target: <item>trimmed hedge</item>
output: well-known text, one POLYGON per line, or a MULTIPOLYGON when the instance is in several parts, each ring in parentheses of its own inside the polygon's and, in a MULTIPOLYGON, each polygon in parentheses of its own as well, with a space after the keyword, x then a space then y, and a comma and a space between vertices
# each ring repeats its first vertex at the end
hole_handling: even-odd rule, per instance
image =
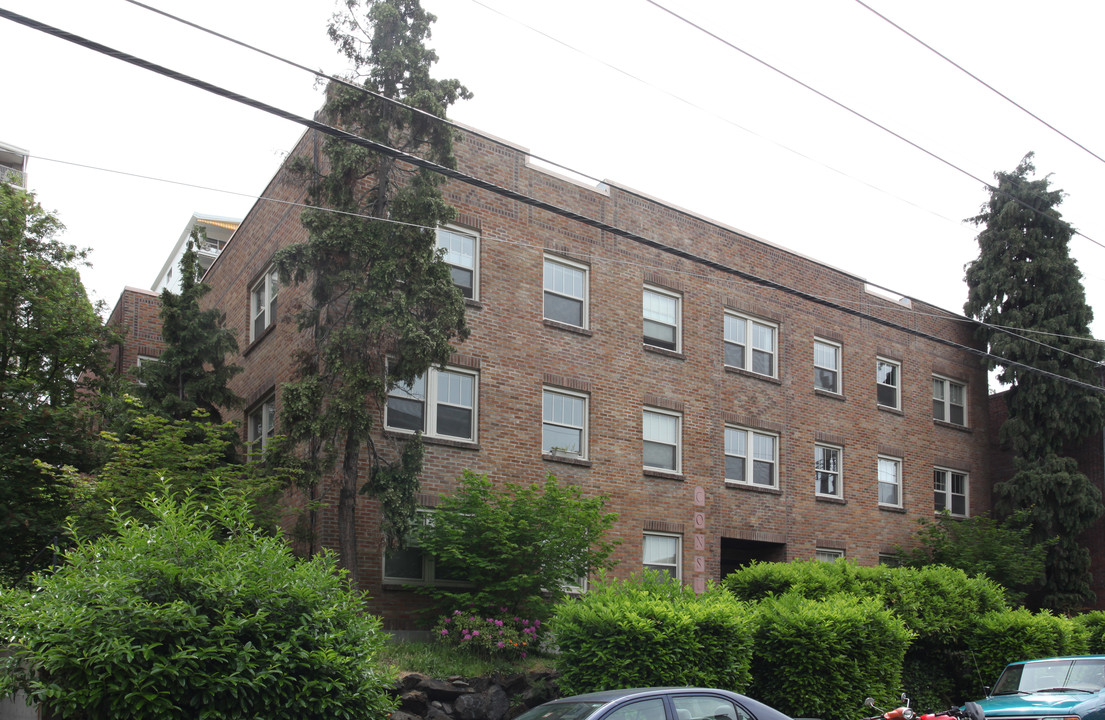
POLYGON ((1071 618, 1085 630, 1087 642, 1087 652, 1091 654, 1105 654, 1105 611, 1091 611, 1071 618))
POLYGON ((550 625, 559 653, 560 687, 565 695, 612 688, 680 685, 712 687, 740 691, 748 685, 755 612, 722 589, 711 585, 702 596, 661 574, 649 573, 621 581, 598 581, 581 598, 557 604, 550 625))
POLYGON ((1057 656, 1086 654, 1089 649, 1089 636, 1086 626, 1071 618, 1053 615, 1047 609, 1035 614, 1023 609, 987 613, 979 618, 970 646, 971 653, 985 684, 992 685, 1009 662, 1057 656))
POLYGON ((755 638, 752 671, 754 679, 752 693, 758 699, 791 716, 819 717, 825 720, 843 720, 857 716, 866 694, 888 704, 899 694, 903 657, 913 635, 901 620, 885 608, 877 598, 863 598, 841 593, 821 599, 809 599, 790 593, 779 598, 763 600, 758 607, 760 617, 755 638))

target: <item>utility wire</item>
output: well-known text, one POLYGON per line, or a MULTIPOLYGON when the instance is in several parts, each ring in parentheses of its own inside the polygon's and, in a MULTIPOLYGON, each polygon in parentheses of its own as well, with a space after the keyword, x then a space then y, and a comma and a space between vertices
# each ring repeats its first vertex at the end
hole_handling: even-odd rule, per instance
MULTIPOLYGON (((796 84, 858 118, 905 143, 942 164, 979 183, 996 193, 1004 195, 1014 202, 1036 213, 1041 212, 1023 201, 1002 192, 998 188, 962 167, 933 152, 886 126, 824 93, 794 76, 758 57, 684 16, 662 5, 655 0, 643 0, 693 28, 796 84)), ((1072 232, 1101 247, 1105 248, 1104 244, 1077 230, 1072 227, 1072 232)))
POLYGON ((306 118, 223 88, 4 9, 0 8, 1 17, 122 61, 304 126, 319 132, 374 151, 492 193, 611 234, 690 262, 770 288, 825 307, 983 358, 1005 366, 1017 367, 1096 392, 1105 393, 1105 388, 1004 358, 858 310, 825 300, 811 293, 782 284, 637 234, 476 177, 311 119, 306 118))
POLYGON ((997 89, 950 58, 882 14, 861 0, 854 0, 860 5, 916 42, 1012 105, 1101 162, 1105 163, 1105 158, 1099 155, 997 89))

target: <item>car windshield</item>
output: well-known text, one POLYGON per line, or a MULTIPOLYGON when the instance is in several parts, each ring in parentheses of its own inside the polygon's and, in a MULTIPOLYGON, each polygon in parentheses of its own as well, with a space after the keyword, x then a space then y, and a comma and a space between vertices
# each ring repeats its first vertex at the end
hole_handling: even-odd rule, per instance
POLYGON ((587 717, 597 709, 605 705, 605 702, 553 702, 536 707, 519 716, 516 720, 582 720, 587 717))
POLYGON ((1061 659, 1036 661, 1008 666, 994 686, 993 695, 1026 694, 1046 691, 1069 692, 1096 692, 1105 687, 1105 659, 1095 658, 1091 659, 1061 659))

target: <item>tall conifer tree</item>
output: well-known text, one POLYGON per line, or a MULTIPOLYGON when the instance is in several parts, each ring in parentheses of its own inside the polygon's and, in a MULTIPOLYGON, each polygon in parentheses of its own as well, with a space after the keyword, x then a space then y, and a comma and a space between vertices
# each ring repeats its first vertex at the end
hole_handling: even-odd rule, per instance
MULTIPOLYGON (((387 460, 371 440, 373 423, 394 384, 408 382, 450 358, 452 340, 467 336, 463 300, 436 249, 435 228, 453 219, 454 211, 441 196, 442 177, 366 149, 331 138, 325 140, 322 170, 300 166, 300 170, 315 173, 309 189, 311 203, 340 211, 306 210, 301 217, 310 239, 282 250, 275 259, 283 282, 307 283, 308 295, 296 318, 310 345, 298 356, 298 378, 282 387, 280 429, 305 456, 308 472, 322 481, 337 467, 339 553, 341 565, 357 579, 356 496, 363 488, 380 500, 385 512, 385 530, 391 538, 402 538, 412 524, 421 462, 421 440, 416 438, 387 460), (359 469, 364 445, 368 443, 370 477, 362 479, 359 469)), ((418 0, 345 0, 346 9, 332 18, 328 34, 354 66, 349 81, 438 117, 468 92, 457 80, 433 80, 429 74, 437 55, 425 45, 434 17, 422 9, 418 0)), ((330 86, 324 112, 327 121, 347 131, 447 166, 454 166, 451 129, 431 117, 376 98, 355 88, 337 84, 330 86)))

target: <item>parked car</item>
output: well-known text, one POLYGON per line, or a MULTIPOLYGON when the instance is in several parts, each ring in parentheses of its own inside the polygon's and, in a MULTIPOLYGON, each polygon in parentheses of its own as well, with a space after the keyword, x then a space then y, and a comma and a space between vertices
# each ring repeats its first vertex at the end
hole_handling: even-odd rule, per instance
POLYGON ((987 697, 979 702, 987 720, 1015 719, 1020 720, 1105 720, 1105 655, 1048 658, 1011 663, 1004 670, 987 697))
POLYGON ((743 695, 723 690, 685 687, 660 687, 611 690, 578 695, 554 700, 531 709, 515 720, 791 720, 788 716, 764 704, 743 695))

